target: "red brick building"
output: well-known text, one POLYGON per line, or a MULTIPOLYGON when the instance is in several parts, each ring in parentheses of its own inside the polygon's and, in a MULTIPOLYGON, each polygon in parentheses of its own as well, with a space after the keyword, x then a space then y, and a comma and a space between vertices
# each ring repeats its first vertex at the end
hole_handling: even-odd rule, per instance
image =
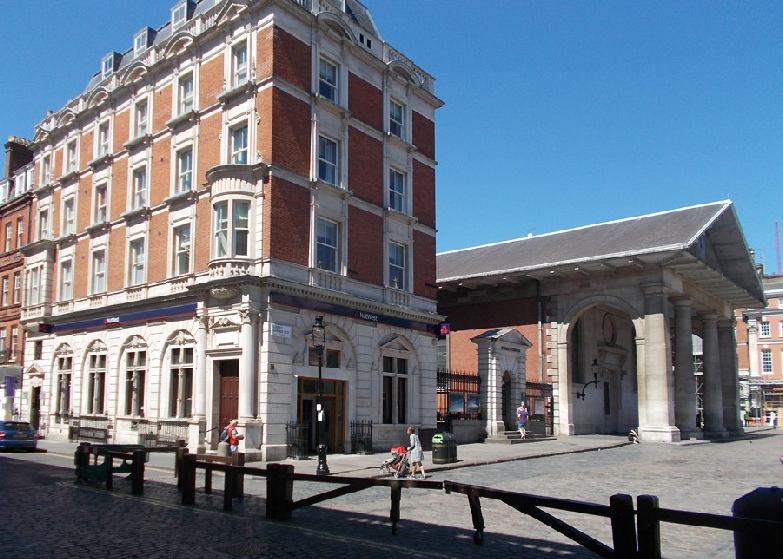
POLYGON ((286 455, 287 429, 304 427, 310 448, 315 441, 318 366, 311 336, 316 315, 325 323, 321 437, 334 452, 350 449, 351 424, 372 421, 374 444, 385 447, 411 423, 433 428, 435 423, 435 194, 435 110, 443 104, 434 94, 434 79, 382 39, 365 7, 353 0, 204 0, 174 4, 170 21, 161 27, 141 29, 133 38, 133 49, 106 54, 84 92, 40 123, 34 139, 37 219, 50 225, 27 248, 26 277, 40 277, 43 288, 38 298, 29 280, 23 320, 31 333, 26 352, 41 355, 29 364, 25 376, 43 387, 40 404, 49 436, 136 441, 153 422, 159 434, 168 429, 199 447, 217 443, 218 426, 239 417, 243 450, 271 459, 286 455))
MULTIPOLYGON (((0 385, 3 394, 1 419, 18 418, 21 404, 24 332, 20 325, 22 298, 22 280, 24 272, 24 255, 21 249, 28 241, 31 222, 33 195, 33 154, 29 147, 29 141, 11 136, 5 145, 5 159, 4 174, 0 181, 0 252, 0 385)), ((33 410, 31 419, 37 420, 37 413, 33 410)))

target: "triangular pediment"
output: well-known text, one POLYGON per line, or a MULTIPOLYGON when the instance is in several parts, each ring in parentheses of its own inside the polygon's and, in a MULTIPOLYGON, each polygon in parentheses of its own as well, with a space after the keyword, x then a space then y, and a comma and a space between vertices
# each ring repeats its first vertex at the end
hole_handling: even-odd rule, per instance
POLYGON ((532 343, 523 335, 517 330, 513 328, 504 328, 500 329, 494 329, 488 330, 470 339, 475 343, 490 342, 501 342, 508 345, 518 346, 526 348, 532 347, 532 343))

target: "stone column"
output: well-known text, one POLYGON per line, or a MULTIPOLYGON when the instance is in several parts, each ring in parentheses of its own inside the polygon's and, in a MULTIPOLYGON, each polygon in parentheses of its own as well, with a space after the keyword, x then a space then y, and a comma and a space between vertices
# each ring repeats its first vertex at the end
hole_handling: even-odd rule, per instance
POLYGON ((717 322, 717 314, 711 313, 704 316, 702 321, 703 347, 703 398, 704 436, 710 438, 722 438, 728 436, 723 424, 723 411, 722 380, 720 364, 720 350, 718 341, 717 322))
POLYGON ((256 354, 255 347, 256 334, 255 329, 255 313, 246 309, 238 311, 241 321, 241 332, 240 336, 242 347, 242 355, 239 364, 239 418, 240 422, 255 419, 254 404, 257 387, 254 381, 255 373, 255 358, 256 354))
POLYGON ((680 431, 682 439, 702 439, 702 433, 696 424, 697 402, 697 393, 696 378, 693 368, 693 354, 691 308, 691 301, 686 298, 679 298, 674 301, 675 311, 675 422, 680 431))
POLYGON ((680 433, 674 423, 674 382, 672 370, 669 320, 667 314, 667 300, 662 284, 641 285, 644 292, 645 350, 644 369, 639 376, 639 410, 640 420, 639 433, 641 440, 671 442, 680 441, 680 433))
POLYGON ((195 366, 196 366, 194 383, 195 387, 194 416, 198 418, 205 417, 206 413, 206 386, 207 382, 206 365, 207 335, 207 315, 201 315, 196 318, 197 326, 195 356, 196 361, 195 366))
POLYGON ((722 383, 723 425, 731 436, 737 436, 744 433, 740 413, 739 385, 735 330, 735 319, 729 319, 719 320, 717 324, 720 349, 720 363, 722 383))

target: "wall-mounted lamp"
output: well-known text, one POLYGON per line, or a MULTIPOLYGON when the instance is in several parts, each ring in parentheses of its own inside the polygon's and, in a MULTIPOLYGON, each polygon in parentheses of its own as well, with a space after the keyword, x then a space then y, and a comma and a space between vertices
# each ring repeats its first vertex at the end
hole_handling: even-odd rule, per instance
POLYGON ((585 400, 585 391, 586 387, 592 384, 598 385, 598 374, 600 367, 596 358, 591 365, 591 371, 595 380, 585 383, 581 391, 577 391, 576 394, 577 399, 585 400))
POLYGON ((627 371, 625 370, 621 370, 620 373, 620 380, 622 381, 626 375, 627 373, 627 371))

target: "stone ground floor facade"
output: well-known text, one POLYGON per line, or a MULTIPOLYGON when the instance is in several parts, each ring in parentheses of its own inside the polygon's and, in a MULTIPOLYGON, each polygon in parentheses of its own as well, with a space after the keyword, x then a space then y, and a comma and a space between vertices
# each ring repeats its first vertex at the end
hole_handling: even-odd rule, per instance
POLYGON ((23 415, 31 417, 46 438, 57 439, 96 437, 113 443, 139 443, 141 427, 150 422, 175 426, 191 448, 205 449, 217 447, 219 433, 228 420, 238 418, 240 432, 246 435, 239 448, 253 459, 273 460, 286 457, 288 428, 293 422, 304 429, 308 450, 314 449, 319 366, 311 335, 316 316, 323 316, 325 336, 321 367, 323 409, 320 441, 327 444, 330 452, 350 452, 351 422, 372 422, 373 445, 384 449, 402 439, 409 424, 432 429, 436 422, 436 350, 432 315, 381 305, 369 305, 304 289, 262 288, 228 284, 201 296, 181 297, 175 302, 97 310, 84 320, 60 321, 47 332, 30 332, 27 351, 36 359, 25 369, 23 415))

